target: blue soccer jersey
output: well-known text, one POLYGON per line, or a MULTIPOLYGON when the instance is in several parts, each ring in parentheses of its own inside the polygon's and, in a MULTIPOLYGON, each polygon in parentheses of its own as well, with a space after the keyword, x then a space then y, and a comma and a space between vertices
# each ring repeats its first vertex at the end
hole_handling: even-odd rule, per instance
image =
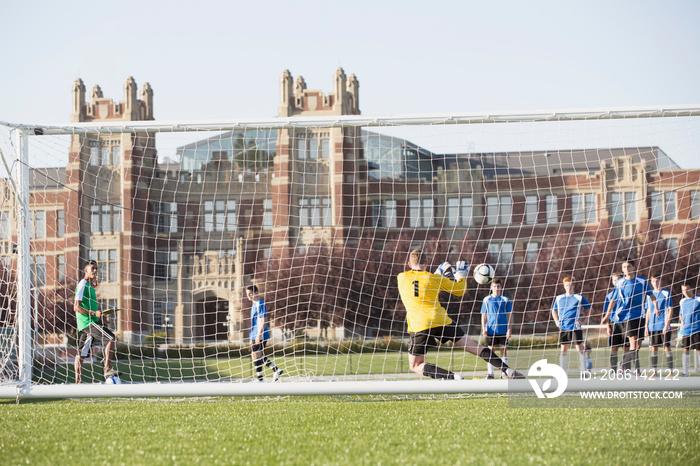
POLYGON ((641 318, 644 314, 644 306, 647 296, 653 295, 653 290, 645 278, 641 276, 636 276, 631 279, 621 278, 614 284, 614 294, 612 298, 618 304, 617 309, 619 322, 641 318))
POLYGON ((700 297, 696 296, 693 298, 683 298, 680 302, 680 314, 682 321, 683 327, 681 331, 681 336, 689 336, 694 334, 700 332, 700 297))
POLYGON ((512 304, 509 298, 503 295, 496 297, 489 295, 483 299, 480 314, 486 314, 487 318, 486 327, 487 335, 505 335, 508 330, 508 313, 512 312, 512 304))
POLYGON ((590 309, 591 307, 590 303, 579 293, 569 296, 565 294, 558 295, 555 299, 553 304, 552 309, 558 313, 560 329, 564 331, 569 331, 581 329, 580 318, 582 309, 590 309))
POLYGON ((270 339, 269 330, 269 326, 266 319, 267 309, 266 305, 261 298, 253 303, 251 310, 251 328, 249 337, 251 341, 254 341, 257 335, 261 320, 264 320, 264 327, 262 330, 260 340, 261 342, 270 339))
POLYGON ((671 312, 673 304, 671 295, 669 291, 665 289, 663 289, 658 292, 653 291, 653 295, 657 298, 657 305, 660 312, 659 316, 656 316, 651 298, 648 295, 646 299, 645 309, 650 310, 650 318, 647 324, 649 332, 660 331, 664 330, 666 312, 671 312))

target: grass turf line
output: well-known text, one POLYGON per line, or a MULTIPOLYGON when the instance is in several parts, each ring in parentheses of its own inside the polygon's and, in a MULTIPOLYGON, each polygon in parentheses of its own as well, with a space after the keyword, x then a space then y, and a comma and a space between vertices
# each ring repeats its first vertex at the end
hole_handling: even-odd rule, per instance
POLYGON ((71 401, 27 402, 0 402, 0 456, 5 464, 93 464, 97 462, 136 464, 190 463, 313 464, 387 464, 548 463, 661 462, 669 464, 697 464, 700 460, 700 402, 691 403, 691 407, 663 409, 511 409, 506 398, 479 398, 350 402, 340 398, 304 397, 267 402, 244 402, 237 399, 192 400, 150 402, 140 401, 84 402, 71 401))

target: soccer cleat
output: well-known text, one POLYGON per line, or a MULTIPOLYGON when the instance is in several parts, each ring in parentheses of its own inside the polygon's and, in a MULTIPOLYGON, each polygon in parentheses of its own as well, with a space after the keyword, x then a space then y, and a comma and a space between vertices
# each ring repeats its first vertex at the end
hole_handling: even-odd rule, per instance
POLYGON ((278 381, 281 376, 284 372, 282 369, 278 369, 278 370, 274 372, 273 378, 273 382, 274 382, 278 381))
POLYGON ((454 380, 462 380, 464 379, 462 375, 457 373, 454 373, 454 377, 453 375, 454 380))
POLYGON ((486 377, 487 380, 491 380, 494 379, 494 375, 492 374, 488 374, 486 377))
POLYGON ((114 376, 118 377, 122 375, 122 372, 118 371, 114 369, 104 370, 104 375, 105 379, 110 378, 108 377, 114 376))

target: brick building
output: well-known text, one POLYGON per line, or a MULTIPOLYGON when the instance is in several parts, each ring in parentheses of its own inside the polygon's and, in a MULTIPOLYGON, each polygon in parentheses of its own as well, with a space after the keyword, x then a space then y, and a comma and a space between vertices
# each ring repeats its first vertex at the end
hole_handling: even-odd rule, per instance
MULTIPOLYGON (((101 281, 97 296, 106 303, 123 309, 116 326, 124 341, 139 342, 146 333, 166 330, 173 343, 242 340, 247 328, 241 290, 251 281, 255 263, 290 247, 299 252, 320 243, 342 244, 368 234, 381 238, 409 230, 416 245, 440 229, 449 240, 458 241, 468 234, 476 238, 504 274, 518 273, 524 263, 534 261, 543 240, 565 230, 578 243, 586 243, 606 221, 621 238, 635 239, 657 228, 673 252, 688 225, 700 223, 700 170, 681 170, 659 147, 646 147, 506 153, 436 154, 407 140, 361 129, 334 128, 231 131, 178 147, 179 162, 158 163, 155 137, 150 133, 72 135, 66 167, 31 170, 32 260, 35 284, 45 290, 74 286, 66 277, 78 278, 81 264, 87 257, 99 260, 101 281)), ((278 116, 359 115, 359 81, 337 69, 331 94, 308 89, 303 78, 282 73, 278 116)), ((139 93, 132 77, 125 82, 123 103, 104 98, 99 86, 94 86, 87 102, 83 81, 77 80, 73 88, 72 122, 153 121, 153 90, 145 83, 139 93)), ((3 210, 0 227, 0 253, 6 266, 12 267, 12 245, 16 237, 13 209, 3 210)))

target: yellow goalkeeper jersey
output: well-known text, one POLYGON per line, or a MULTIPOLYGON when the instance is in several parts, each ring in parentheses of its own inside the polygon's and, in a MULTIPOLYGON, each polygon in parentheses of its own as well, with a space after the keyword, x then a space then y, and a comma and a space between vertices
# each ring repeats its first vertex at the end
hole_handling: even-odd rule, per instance
POLYGON ((439 302, 438 298, 440 291, 445 291, 457 296, 462 296, 466 290, 466 278, 454 281, 441 275, 425 271, 409 270, 398 275, 398 285, 401 298, 407 313, 408 331, 413 333, 436 327, 448 325, 453 322, 439 302))

